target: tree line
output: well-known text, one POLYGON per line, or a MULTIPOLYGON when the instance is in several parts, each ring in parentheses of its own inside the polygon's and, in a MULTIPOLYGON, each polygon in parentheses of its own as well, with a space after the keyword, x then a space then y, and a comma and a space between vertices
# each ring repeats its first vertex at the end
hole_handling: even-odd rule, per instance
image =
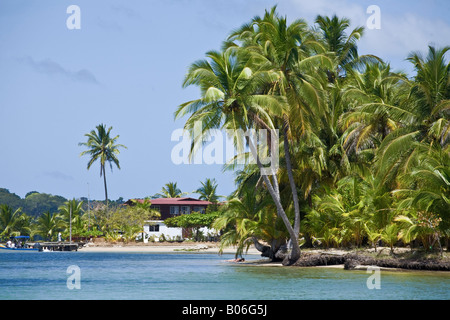
POLYGON ((89 200, 84 198, 69 200, 61 196, 41 193, 34 191, 27 194, 23 199, 6 189, 0 189, 0 242, 12 236, 26 235, 39 240, 53 241, 57 239, 58 233, 62 234, 63 239, 69 240, 70 228, 71 225, 74 238, 86 239, 106 234, 112 230, 125 230, 125 220, 119 223, 119 216, 127 216, 134 230, 138 229, 134 226, 144 221, 150 212, 135 210, 125 210, 122 205, 124 203, 122 198, 109 202, 110 214, 107 213, 105 201, 89 200), (138 215, 142 214, 138 221, 131 219, 129 215, 138 215))
MULTIPOLYGON (((161 192, 147 198, 142 203, 137 201, 131 206, 125 206, 122 197, 115 201, 89 201, 88 207, 88 199, 74 199, 68 200, 63 197, 46 194, 41 194, 35 191, 28 193, 24 200, 5 189, 0 189, 0 240, 5 240, 12 236, 25 235, 30 236, 36 240, 56 241, 60 232, 63 239, 68 240, 70 236, 77 240, 88 240, 94 237, 102 236, 107 241, 135 241, 143 231, 144 222, 160 218, 160 214, 151 208, 151 198, 160 197, 169 198, 178 198, 186 194, 179 189, 176 182, 169 182, 162 188, 161 192), (31 197, 36 205, 36 210, 29 214, 26 206, 20 206, 29 202, 31 197)), ((195 229, 196 238, 199 239, 199 228, 211 225, 217 214, 216 210, 218 201, 221 197, 217 193, 218 184, 214 179, 207 179, 193 192, 198 194, 200 199, 212 202, 206 214, 193 214, 188 217, 184 216, 176 217, 167 222, 168 226, 190 228, 195 229)))

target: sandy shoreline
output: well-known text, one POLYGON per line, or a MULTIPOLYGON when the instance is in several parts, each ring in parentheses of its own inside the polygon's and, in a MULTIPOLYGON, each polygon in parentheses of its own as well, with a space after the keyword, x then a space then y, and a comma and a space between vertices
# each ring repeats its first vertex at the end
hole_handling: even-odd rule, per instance
MULTIPOLYGON (((155 253, 186 253, 190 252, 219 254, 219 249, 218 245, 209 243, 193 243, 187 244, 181 243, 183 244, 150 244, 128 245, 123 245, 119 244, 113 245, 93 245, 89 244, 79 249, 80 252, 132 252, 155 253)), ((260 255, 261 253, 251 246, 248 251, 243 255, 260 255)), ((231 247, 223 249, 223 254, 235 254, 237 248, 231 247)))

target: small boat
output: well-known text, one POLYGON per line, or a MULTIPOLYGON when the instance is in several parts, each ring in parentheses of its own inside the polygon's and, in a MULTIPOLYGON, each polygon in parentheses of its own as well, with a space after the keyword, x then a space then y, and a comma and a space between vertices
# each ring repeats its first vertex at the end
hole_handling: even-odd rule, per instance
POLYGON ((0 251, 6 251, 4 250, 11 251, 36 251, 36 252, 40 250, 39 246, 32 246, 26 242, 29 238, 29 236, 18 236, 14 237, 10 237, 10 242, 9 240, 6 246, 1 244, 0 245, 0 251))

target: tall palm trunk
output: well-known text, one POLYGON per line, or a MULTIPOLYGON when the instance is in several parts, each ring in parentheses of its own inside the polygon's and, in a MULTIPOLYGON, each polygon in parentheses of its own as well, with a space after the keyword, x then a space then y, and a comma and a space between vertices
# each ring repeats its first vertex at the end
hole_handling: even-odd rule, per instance
POLYGON ((283 124, 284 146, 286 166, 287 171, 293 198, 295 216, 294 225, 294 232, 298 235, 300 231, 300 213, 298 196, 293 174, 290 156, 289 148, 288 135, 287 137, 288 131, 288 123, 286 117, 283 124))
POLYGON ((104 181, 105 197, 106 203, 106 207, 108 207, 108 198, 107 187, 106 178, 105 165, 102 165, 102 169, 104 181))
MULTIPOLYGON (((287 215, 282 206, 279 191, 278 183, 276 174, 272 171, 273 186, 267 175, 261 173, 261 175, 274 202, 277 209, 277 214, 282 220, 284 224, 287 229, 290 236, 292 245, 292 249, 288 257, 288 261, 284 262, 287 264, 292 264, 296 262, 300 257, 301 252, 298 243, 298 233, 295 232, 291 224, 287 215)), ((251 139, 248 139, 250 149, 253 155, 260 170, 262 171, 263 167, 260 161, 256 148, 251 139)))

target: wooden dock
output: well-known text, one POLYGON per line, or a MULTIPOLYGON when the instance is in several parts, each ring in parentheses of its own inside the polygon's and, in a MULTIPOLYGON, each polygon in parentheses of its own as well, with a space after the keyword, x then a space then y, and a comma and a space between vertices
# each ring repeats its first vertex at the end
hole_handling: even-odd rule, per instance
POLYGON ((80 246, 79 243, 71 242, 41 242, 43 243, 39 243, 40 251, 77 251, 80 246))

